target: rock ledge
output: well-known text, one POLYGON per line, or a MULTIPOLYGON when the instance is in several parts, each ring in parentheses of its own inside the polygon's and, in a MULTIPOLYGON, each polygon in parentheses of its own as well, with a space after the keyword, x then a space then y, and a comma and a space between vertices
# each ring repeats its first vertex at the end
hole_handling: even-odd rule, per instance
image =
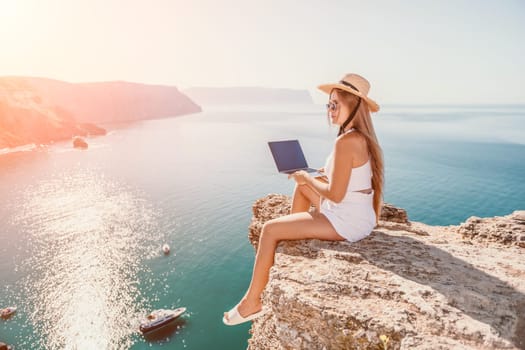
MULTIPOLYGON (((523 235, 523 211, 504 217, 485 219, 472 218, 460 226, 438 227, 408 221, 405 211, 388 205, 384 211, 379 225, 369 237, 356 243, 311 240, 280 242, 271 271, 270 281, 263 295, 263 302, 271 307, 272 312, 255 321, 252 326, 248 349, 384 349, 380 336, 389 337, 388 349, 525 349, 525 250, 521 244, 523 235), (482 234, 482 232, 497 232, 498 228, 512 231, 512 237, 505 235, 506 239, 497 239, 498 234, 482 234)), ((262 225, 268 220, 289 213, 290 200, 287 196, 273 194, 256 201, 253 207, 254 216, 249 231, 249 239, 256 248, 262 225)))

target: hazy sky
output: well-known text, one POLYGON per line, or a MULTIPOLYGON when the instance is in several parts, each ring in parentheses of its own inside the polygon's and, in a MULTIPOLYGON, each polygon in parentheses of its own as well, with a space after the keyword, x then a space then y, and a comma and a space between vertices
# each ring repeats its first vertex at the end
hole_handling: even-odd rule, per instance
POLYGON ((317 84, 338 80, 345 72, 356 72, 368 78, 372 84, 371 96, 381 103, 525 103, 525 0, 373 1, 360 1, 216 0, 0 0, 0 75, 42 76, 74 82, 118 80, 173 85, 183 88, 197 86, 254 86, 309 89, 318 103, 323 96, 314 92, 317 84))

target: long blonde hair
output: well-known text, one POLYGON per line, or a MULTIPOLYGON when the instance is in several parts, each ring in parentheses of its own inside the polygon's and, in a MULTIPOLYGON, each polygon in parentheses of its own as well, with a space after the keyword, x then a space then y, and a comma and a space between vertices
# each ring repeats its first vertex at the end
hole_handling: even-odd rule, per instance
MULTIPOLYGON (((383 153, 378 141, 372 121, 369 109, 366 101, 362 100, 351 123, 352 123, 354 128, 364 136, 367 142, 367 147, 371 157, 372 183, 372 187, 374 191, 373 204, 374 210, 376 214, 376 221, 378 221, 380 217, 383 199, 384 175, 384 166, 383 153)), ((334 89, 343 102, 348 106, 350 111, 353 111, 359 101, 359 97, 355 95, 339 89, 334 89)))

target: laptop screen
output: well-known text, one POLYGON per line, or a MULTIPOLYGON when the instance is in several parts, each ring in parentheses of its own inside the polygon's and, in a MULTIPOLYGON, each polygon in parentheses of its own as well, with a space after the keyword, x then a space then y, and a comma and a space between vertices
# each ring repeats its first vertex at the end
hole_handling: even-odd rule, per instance
POLYGON ((298 140, 289 140, 285 141, 278 141, 268 142, 271 151, 279 172, 284 171, 296 169, 307 168, 307 163, 298 140))

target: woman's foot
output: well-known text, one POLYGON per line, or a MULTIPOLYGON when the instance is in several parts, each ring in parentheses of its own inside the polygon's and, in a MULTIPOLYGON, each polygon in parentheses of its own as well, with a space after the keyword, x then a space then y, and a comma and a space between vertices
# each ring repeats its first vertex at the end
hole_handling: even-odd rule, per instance
MULTIPOLYGON (((260 300, 252 301, 245 298, 243 298, 239 304, 238 303, 237 309, 241 317, 245 318, 262 310, 262 303, 260 300)), ((227 321, 228 319, 228 313, 226 312, 224 313, 224 317, 227 321)))

